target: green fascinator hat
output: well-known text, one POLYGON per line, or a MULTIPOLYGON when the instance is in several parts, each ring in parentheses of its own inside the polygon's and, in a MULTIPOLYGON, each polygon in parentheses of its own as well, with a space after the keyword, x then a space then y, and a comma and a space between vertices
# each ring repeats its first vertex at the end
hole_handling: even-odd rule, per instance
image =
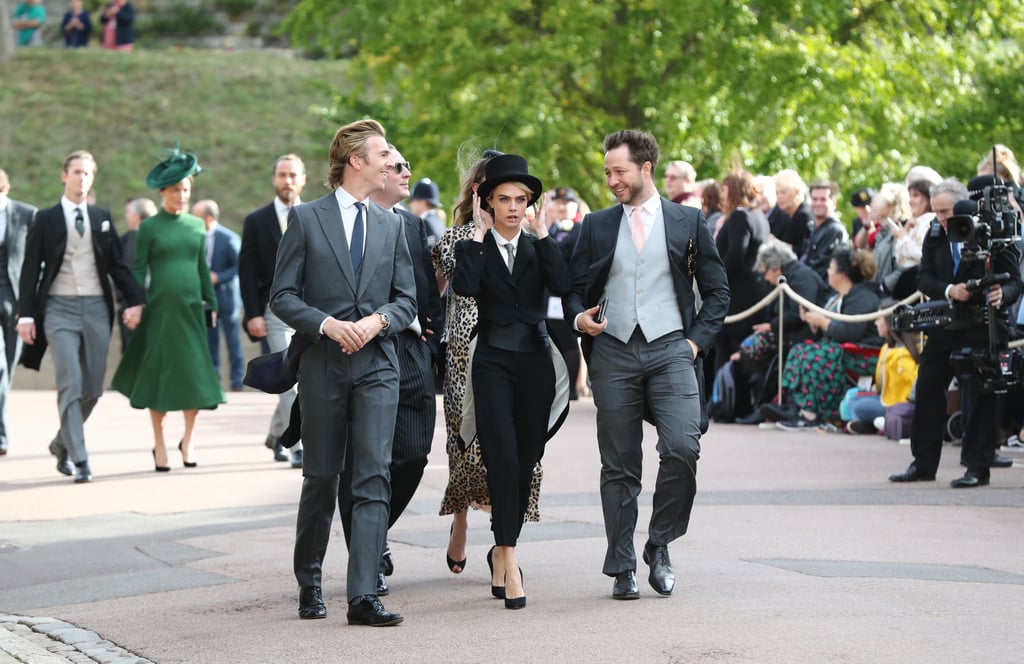
POLYGON ((195 154, 181 151, 176 140, 174 149, 164 149, 164 159, 151 170, 147 176, 146 181, 147 187, 157 190, 173 185, 190 176, 201 173, 202 169, 195 154))

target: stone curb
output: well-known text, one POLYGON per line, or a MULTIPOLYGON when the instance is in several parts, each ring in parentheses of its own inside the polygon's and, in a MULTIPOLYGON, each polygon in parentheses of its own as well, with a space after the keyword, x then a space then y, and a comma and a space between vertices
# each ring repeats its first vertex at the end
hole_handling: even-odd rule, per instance
POLYGON ((154 664, 149 660, 135 655, 112 643, 101 638, 98 634, 54 618, 21 616, 0 613, 0 664, 90 664, 96 662, 103 664, 154 664))

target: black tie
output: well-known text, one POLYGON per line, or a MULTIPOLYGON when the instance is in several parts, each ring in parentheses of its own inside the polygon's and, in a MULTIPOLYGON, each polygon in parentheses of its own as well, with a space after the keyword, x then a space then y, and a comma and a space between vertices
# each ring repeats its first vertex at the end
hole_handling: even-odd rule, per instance
POLYGON ((350 246, 350 254, 354 271, 358 272, 361 265, 363 246, 364 227, 363 214, 363 204, 360 202, 355 203, 357 209, 357 213, 354 224, 350 246))
POLYGON ((84 222, 83 216, 81 208, 75 207, 75 227, 80 237, 84 236, 85 227, 84 222))

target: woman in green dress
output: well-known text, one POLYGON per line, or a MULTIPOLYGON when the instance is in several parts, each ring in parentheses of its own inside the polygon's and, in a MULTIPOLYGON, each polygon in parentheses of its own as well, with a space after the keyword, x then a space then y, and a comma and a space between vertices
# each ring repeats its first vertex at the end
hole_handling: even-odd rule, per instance
POLYGON ((153 457, 156 472, 170 471, 162 424, 168 411, 184 411, 185 434, 178 446, 186 469, 196 466, 193 441, 194 426, 199 409, 213 409, 226 400, 210 357, 207 340, 205 303, 211 310, 211 322, 215 323, 217 303, 206 259, 206 233, 203 221, 187 212, 193 179, 201 170, 195 155, 175 149, 147 175, 147 186, 159 190, 162 198, 161 210, 154 216, 144 220, 138 229, 134 275, 147 289, 147 301, 140 318, 125 321, 134 332, 112 382, 113 388, 128 397, 133 408, 149 408, 154 435, 153 457))

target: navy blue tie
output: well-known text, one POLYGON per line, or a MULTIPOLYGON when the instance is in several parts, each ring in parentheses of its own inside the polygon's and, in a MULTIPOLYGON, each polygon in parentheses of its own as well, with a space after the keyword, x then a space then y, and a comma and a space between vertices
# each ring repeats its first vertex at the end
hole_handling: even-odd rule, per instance
POLYGON ((352 234, 350 245, 350 254, 354 271, 358 272, 360 268, 363 250, 364 236, 363 204, 360 202, 355 203, 357 209, 357 213, 354 224, 352 234))
POLYGON ((961 261, 961 255, 959 243, 952 243, 952 254, 954 266, 954 274, 955 274, 961 261))

